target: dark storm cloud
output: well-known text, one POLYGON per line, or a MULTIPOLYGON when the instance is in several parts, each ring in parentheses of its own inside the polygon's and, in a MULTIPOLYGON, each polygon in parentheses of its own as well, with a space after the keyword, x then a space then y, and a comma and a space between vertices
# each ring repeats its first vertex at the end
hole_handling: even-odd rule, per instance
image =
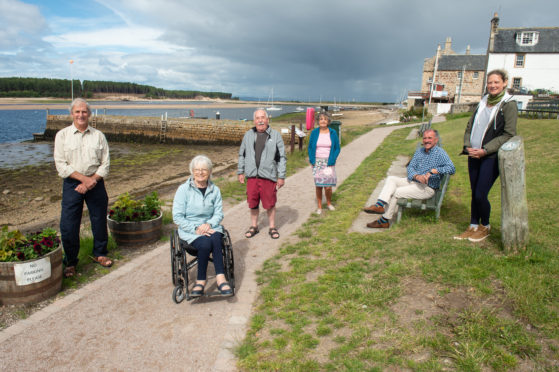
POLYGON ((23 74, 40 70, 67 75, 69 55, 76 60, 75 72, 80 79, 131 81, 171 89, 225 90, 239 96, 251 96, 266 99, 273 87, 276 97, 309 99, 394 101, 410 90, 419 90, 424 59, 433 56, 439 43, 443 45, 447 36, 452 37, 452 49, 463 54, 469 44, 473 54, 484 54, 487 46, 490 22, 494 12, 499 12, 502 27, 558 26, 559 1, 544 0, 527 1, 513 0, 502 3, 490 0, 455 1, 321 0, 243 1, 215 0, 211 1, 187 0, 95 0, 100 8, 106 9, 108 14, 76 24, 75 30, 83 30, 83 37, 73 37, 74 33, 49 33, 41 15, 27 16, 28 11, 37 13, 37 8, 16 0, 0 0, 0 16, 7 26, 0 26, 0 33, 20 42, 16 45, 0 42, 0 73, 5 76, 18 67, 23 74), (20 53, 24 46, 33 56, 31 65, 20 53), (10 10, 21 17, 2 16, 10 10), (112 20, 109 24, 101 24, 104 18, 112 20), (84 26, 99 23, 96 29, 84 26), (39 33, 47 33, 46 38, 39 38, 39 33), (30 24, 30 31, 26 31, 24 24, 30 24))

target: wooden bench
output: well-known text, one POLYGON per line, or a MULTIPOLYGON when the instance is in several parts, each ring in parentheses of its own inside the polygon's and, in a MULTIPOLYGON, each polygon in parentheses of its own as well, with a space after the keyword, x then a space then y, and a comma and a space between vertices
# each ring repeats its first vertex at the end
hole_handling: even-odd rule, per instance
POLYGON ((403 211, 406 208, 415 208, 423 210, 435 210, 435 214, 437 221, 440 215, 440 210, 449 181, 451 175, 444 174, 441 180, 440 187, 435 192, 434 196, 428 199, 421 200, 417 199, 413 199, 399 198, 397 202, 398 206, 397 220, 395 221, 398 223, 400 222, 403 211))

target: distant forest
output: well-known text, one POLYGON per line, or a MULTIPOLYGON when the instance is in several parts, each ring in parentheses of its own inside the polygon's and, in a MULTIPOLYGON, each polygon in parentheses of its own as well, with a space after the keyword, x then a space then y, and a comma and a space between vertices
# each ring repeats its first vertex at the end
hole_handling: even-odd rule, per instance
MULTIPOLYGON (((79 80, 73 80, 73 93, 74 97, 92 98, 96 94, 116 94, 123 95, 127 94, 142 95, 146 98, 158 99, 166 98, 192 99, 198 96, 202 96, 211 98, 232 99, 232 93, 214 92, 206 92, 186 90, 167 90, 151 86, 125 82, 99 81, 94 81, 84 80, 83 83, 79 80)), ((72 85, 70 79, 27 78, 13 77, 7 78, 0 78, 0 97, 46 97, 69 98, 72 96, 72 85)))

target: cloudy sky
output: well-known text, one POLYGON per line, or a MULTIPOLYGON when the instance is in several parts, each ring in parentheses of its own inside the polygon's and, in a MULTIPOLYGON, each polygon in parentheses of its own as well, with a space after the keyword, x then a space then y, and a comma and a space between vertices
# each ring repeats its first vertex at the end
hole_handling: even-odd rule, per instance
POLYGON ((469 44, 473 54, 483 54, 487 46, 490 21, 495 11, 500 15, 500 27, 559 27, 559 0, 472 0, 468 1, 442 0, 407 1, 403 0, 151 0, 0 0, 0 76, 70 78, 70 73, 75 79, 126 81, 169 89, 176 89, 230 92, 235 96, 267 99, 272 89, 276 97, 304 100, 371 101, 395 101, 409 90, 419 90, 424 59, 433 56, 439 43, 443 44, 447 36, 453 37, 453 50, 463 54, 469 44))

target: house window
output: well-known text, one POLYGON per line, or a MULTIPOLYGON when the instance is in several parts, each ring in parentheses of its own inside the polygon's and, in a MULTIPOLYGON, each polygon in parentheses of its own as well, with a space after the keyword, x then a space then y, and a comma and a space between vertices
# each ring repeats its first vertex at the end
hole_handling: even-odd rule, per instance
POLYGON ((518 90, 521 88, 522 78, 513 78, 513 82, 512 87, 513 89, 518 90))
POLYGON ((520 68, 520 67, 524 67, 525 59, 525 54, 516 54, 515 59, 515 67, 520 68))
POLYGON ((516 42, 518 45, 525 46, 532 46, 537 44, 538 42, 539 36, 539 32, 531 31, 523 31, 525 32, 517 33, 516 36, 516 42))
POLYGON ((473 73, 473 79, 478 79, 479 77, 479 73, 480 72, 476 71, 474 72, 473 73))
POLYGON ((457 76, 458 79, 462 79, 462 71, 458 71, 457 76))

